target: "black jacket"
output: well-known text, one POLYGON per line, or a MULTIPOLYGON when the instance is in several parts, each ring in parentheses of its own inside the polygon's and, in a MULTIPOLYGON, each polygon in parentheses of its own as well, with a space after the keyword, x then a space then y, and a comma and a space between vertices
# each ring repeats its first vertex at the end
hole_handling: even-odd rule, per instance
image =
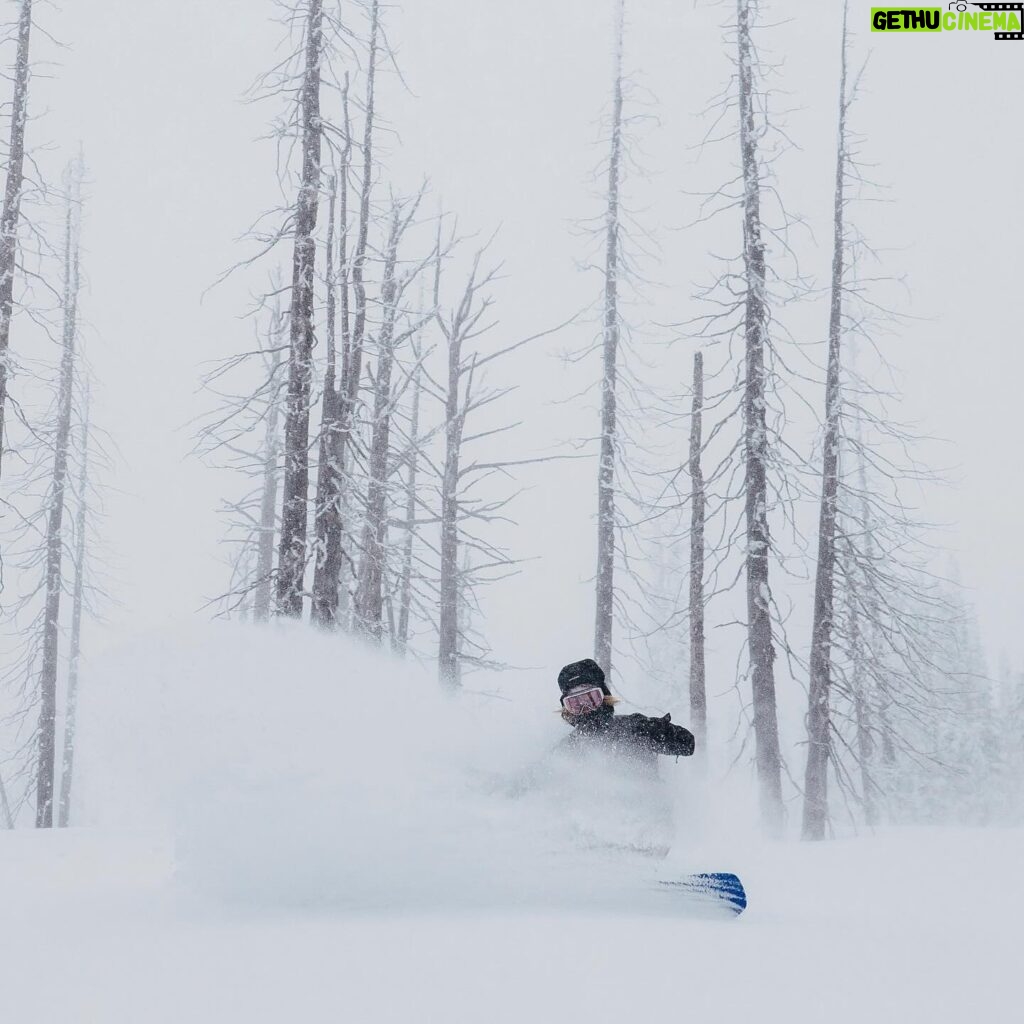
POLYGON ((688 730, 672 723, 670 714, 657 719, 640 714, 617 716, 612 707, 603 707, 572 722, 574 733, 564 741, 564 746, 576 750, 590 749, 595 745, 602 745, 627 758, 653 765, 657 755, 678 756, 690 756, 694 753, 695 742, 693 734, 688 730))

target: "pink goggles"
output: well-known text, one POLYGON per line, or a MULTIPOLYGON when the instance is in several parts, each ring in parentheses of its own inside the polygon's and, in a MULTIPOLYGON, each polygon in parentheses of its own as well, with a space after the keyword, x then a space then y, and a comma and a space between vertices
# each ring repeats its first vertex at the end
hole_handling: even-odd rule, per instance
POLYGON ((604 703, 605 694, 600 687, 579 687, 570 691, 561 698, 561 702, 564 709, 569 715, 576 716, 588 714, 602 707, 604 703))

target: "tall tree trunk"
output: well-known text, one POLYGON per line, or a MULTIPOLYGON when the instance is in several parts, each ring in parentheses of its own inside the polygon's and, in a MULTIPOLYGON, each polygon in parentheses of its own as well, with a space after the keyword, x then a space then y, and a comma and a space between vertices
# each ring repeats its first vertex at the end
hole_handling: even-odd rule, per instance
POLYGON ((90 396, 87 388, 85 395, 83 416, 80 428, 80 466, 77 492, 75 573, 65 716, 65 722, 58 822, 60 828, 68 827, 70 821, 74 761, 83 610, 88 507, 89 409, 90 396))
POLYGON ((694 354, 693 391, 689 456, 689 469, 691 484, 690 575, 689 582, 690 660, 689 686, 691 725, 697 744, 697 750, 704 756, 707 740, 707 711, 705 665, 704 596, 706 495, 701 461, 702 455, 702 423, 704 396, 703 354, 699 351, 694 354))
POLYGON ((257 549, 256 580, 253 608, 253 622, 264 623, 270 619, 273 583, 273 557, 275 545, 280 446, 278 434, 280 407, 277 375, 281 360, 280 341, 283 334, 280 310, 276 309, 274 314, 273 339, 273 350, 270 376, 271 386, 265 429, 263 460, 263 476, 260 511, 260 523, 257 549))
POLYGON ((420 368, 417 364, 414 374, 410 430, 410 452, 406 484, 406 532, 402 560, 402 568, 399 592, 399 613, 396 637, 396 650, 404 656, 407 652, 409 633, 412 591, 414 532, 417 503, 417 488, 420 402, 422 388, 420 368))
POLYGON ((320 65, 322 53, 322 0, 308 0, 303 79, 301 94, 302 146, 301 181, 296 204, 290 322, 290 354, 285 429, 285 466, 277 590, 278 612, 294 619, 302 617, 308 516, 310 392, 313 374, 315 237, 320 181, 322 126, 320 115, 320 65))
POLYGON ((368 483, 366 513, 362 538, 362 553, 355 611, 358 628, 366 635, 379 641, 382 635, 387 521, 388 465, 392 403, 391 382, 394 359, 393 339, 396 314, 397 288, 395 277, 400 220, 400 212, 396 203, 393 214, 386 255, 381 291, 383 315, 378 344, 379 354, 374 390, 375 394, 371 440, 368 464, 368 483))
POLYGON ((803 810, 803 839, 824 839, 828 815, 828 769, 831 753, 831 725, 830 704, 832 671, 831 658, 836 550, 836 530, 841 430, 841 404, 840 383, 845 244, 844 201, 846 150, 846 110, 847 46, 845 9, 842 42, 838 142, 834 195, 834 234, 823 450, 822 490, 819 514, 819 540, 810 662, 810 681, 807 723, 808 741, 803 810))
POLYGON ((459 388, 461 353, 461 337, 455 334, 449 343, 449 366, 448 391, 446 400, 445 453, 441 494, 441 530, 439 616, 439 677, 442 684, 450 688, 457 688, 460 684, 458 621, 459 580, 458 563, 458 527, 459 513, 458 490, 463 423, 459 402, 459 388))
POLYGON ((364 280, 370 218, 373 171, 373 140, 375 109, 375 77, 379 35, 379 3, 375 0, 372 4, 362 147, 363 159, 356 242, 350 272, 347 255, 348 195, 348 174, 351 163, 351 141, 347 75, 343 91, 345 136, 340 187, 339 275, 340 279, 342 356, 340 379, 329 400, 325 387, 324 424, 326 471, 318 487, 318 548, 320 553, 314 580, 313 620, 324 628, 334 628, 347 619, 348 597, 343 588, 350 561, 345 552, 348 451, 359 394, 366 322, 367 298, 364 280), (350 279, 355 302, 354 319, 350 308, 349 287, 350 279))
POLYGON ((604 312, 603 323, 603 368, 601 386, 601 427, 598 486, 596 597, 595 620, 595 657, 610 682, 612 671, 614 607, 615 603, 614 572, 616 547, 615 538, 615 468, 617 444, 617 365, 620 330, 618 295, 621 167, 622 163, 622 144, 624 0, 617 0, 613 95, 606 217, 604 312))
MULTIPOLYGON (((332 629, 336 623, 341 551, 340 512, 342 468, 337 461, 337 439, 341 398, 336 387, 336 288, 334 276, 334 237, 338 181, 333 176, 331 181, 326 249, 327 327, 327 361, 324 379, 316 497, 316 520, 317 554, 314 573, 311 616, 314 624, 332 629)), ((342 180, 347 176, 347 165, 342 165, 342 180)))
POLYGON ((752 681, 756 763, 759 783, 762 821, 772 834, 782 830, 781 761, 777 717, 769 574, 770 538, 767 513, 767 480, 768 442, 766 412, 766 380, 767 308, 765 254, 760 217, 761 186, 754 104, 754 57, 750 20, 750 0, 738 0, 737 34, 741 160, 743 180, 744 260, 746 285, 745 320, 744 448, 745 468, 745 511, 747 532, 746 573, 749 654, 752 681))
POLYGON ((11 125, 3 208, 0 218, 0 471, 2 466, 5 437, 5 415, 8 388, 10 331, 13 312, 13 292, 17 261, 17 243, 24 162, 29 70, 29 46, 32 21, 32 0, 22 0, 18 23, 17 50, 14 71, 14 88, 11 111, 11 125))
POLYGON ((369 53, 368 61, 362 150, 363 160, 357 240, 352 263, 352 286, 355 305, 349 355, 347 364, 348 392, 346 399, 347 424, 350 429, 359 388, 363 338, 365 334, 367 303, 365 272, 373 175, 373 139, 375 111, 375 76, 379 37, 379 1, 372 0, 369 53))
POLYGON ((461 680, 461 668, 468 656, 467 649, 467 641, 472 621, 472 607, 471 603, 472 591, 472 562, 469 548, 464 544, 462 548, 461 565, 458 581, 458 595, 456 617, 458 645, 457 659, 459 667, 461 680))
MULTIPOLYGON (((893 699, 886 677, 885 667, 881 666, 880 671, 876 671, 871 694, 872 702, 871 712, 872 725, 881 738, 882 763, 890 776, 896 763, 895 739, 891 718, 893 699)), ((855 446, 857 453, 857 484, 860 496, 860 533, 864 537, 866 546, 865 559, 868 565, 878 564, 879 556, 875 548, 873 515, 868 497, 866 462, 864 454, 861 416, 859 408, 854 416, 855 446)), ((868 586, 864 598, 866 621, 861 632, 866 653, 870 652, 872 657, 878 657, 874 652, 877 643, 875 635, 881 621, 878 597, 873 587, 868 586)), ((851 359, 856 355, 853 349, 851 359)))
POLYGON ((846 600, 849 623, 850 665, 851 673, 850 684, 854 705, 857 759, 861 778, 862 805, 867 826, 873 827, 879 823, 876 797, 877 785, 873 777, 874 753, 873 720, 866 666, 867 662, 861 618, 860 601, 857 585, 857 574, 847 571, 846 600))
MULTIPOLYGON (((375 77, 379 31, 379 0, 373 0, 371 8, 371 30, 368 61, 362 148, 363 159, 356 244, 351 263, 351 285, 355 306, 351 313, 352 326, 344 350, 342 388, 343 392, 342 417, 339 442, 343 457, 352 433, 362 374, 362 364, 367 312, 367 299, 365 277, 373 179, 373 138, 375 123, 375 77)), ((346 333, 350 315, 347 286, 343 291, 343 329, 346 333)), ((343 264, 343 284, 347 285, 347 264, 343 264)))
MULTIPOLYGON (((461 685, 458 627, 459 576, 458 565, 459 531, 459 486, 464 417, 460 404, 460 381, 463 373, 462 358, 463 327, 461 313, 469 310, 472 297, 472 277, 460 308, 450 330, 445 330, 448 346, 448 375, 445 405, 445 456, 441 482, 441 530, 438 628, 439 632, 438 665, 440 682, 447 688, 454 689, 461 685)), ((440 311, 440 282, 441 246, 439 237, 435 281, 434 309, 440 311)), ((464 405, 468 408, 472 392, 473 367, 469 371, 464 405)))
POLYGON ((46 539, 45 609, 42 633, 42 662, 39 683, 40 710, 38 732, 36 827, 52 828, 56 740, 56 701, 60 630, 60 606, 63 587, 62 569, 63 525, 73 400, 79 271, 80 169, 72 164, 67 175, 67 207, 65 233, 62 352, 54 445, 54 456, 46 539))

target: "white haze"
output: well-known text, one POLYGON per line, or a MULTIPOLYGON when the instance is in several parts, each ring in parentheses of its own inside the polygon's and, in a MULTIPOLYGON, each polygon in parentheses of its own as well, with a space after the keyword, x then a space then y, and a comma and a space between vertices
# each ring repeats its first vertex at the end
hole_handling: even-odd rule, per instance
MULTIPOLYGON (((550 753, 567 732, 552 691, 510 686, 507 693, 442 694, 430 673, 361 645, 287 628, 267 629, 221 624, 177 633, 149 634, 101 659, 82 703, 77 790, 80 823, 109 829, 150 828, 171 842, 181 884, 222 897, 262 903, 338 904, 359 908, 550 906, 560 901, 575 907, 643 904, 656 877, 672 878, 696 869, 722 869, 750 839, 705 819, 697 764, 664 758, 661 783, 633 779, 597 760, 568 764, 550 753), (619 851, 624 847, 673 844, 669 861, 619 851)), ((753 821, 750 807, 732 807, 723 793, 713 820, 753 821)))

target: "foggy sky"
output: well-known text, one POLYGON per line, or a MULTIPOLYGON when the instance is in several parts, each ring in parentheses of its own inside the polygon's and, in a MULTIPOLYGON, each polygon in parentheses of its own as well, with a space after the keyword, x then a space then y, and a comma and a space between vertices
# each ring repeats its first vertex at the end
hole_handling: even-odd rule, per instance
MULTIPOLYGON (((57 64, 33 85, 30 139, 44 165, 57 170, 81 140, 91 179, 84 237, 89 355, 100 383, 94 417, 119 443, 121 454, 106 530, 125 589, 106 636, 189 617, 227 583, 216 508, 224 487, 217 473, 189 457, 192 419, 210 406, 197 390, 203 364, 249 345, 252 325, 240 318, 263 277, 240 275, 200 298, 222 271, 249 251, 237 239, 260 211, 280 200, 270 145, 257 140, 279 108, 240 102, 247 85, 273 62, 282 31, 267 0, 68 0, 61 10, 42 8, 39 21, 69 49, 40 42, 38 51, 57 64)), ((954 523, 947 536, 975 600, 989 651, 1024 662, 1018 583, 1024 564, 1017 538, 1021 488, 1017 418, 1024 358, 1019 341, 1018 260, 1024 213, 1012 190, 1023 150, 1016 98, 1024 81, 1024 43, 995 43, 986 33, 868 34, 869 4, 851 4, 858 62, 872 49, 854 122, 866 137, 865 154, 889 201, 858 210, 858 222, 882 253, 886 272, 907 276, 902 310, 914 317, 885 342, 907 396, 901 413, 939 439, 924 452, 931 463, 951 468, 956 487, 929 489, 922 499, 929 520, 954 523)), ((550 327, 595 300, 600 279, 577 268, 590 250, 572 224, 600 211, 592 173, 602 160, 599 121, 610 87, 610 0, 413 0, 387 14, 408 88, 392 77, 382 86, 381 112, 397 133, 385 146, 385 161, 399 187, 413 187, 424 174, 466 231, 499 232, 494 251, 505 263, 497 307, 504 341, 550 327)), ((658 119, 638 127, 649 178, 626 183, 638 216, 657 236, 662 257, 644 266, 652 281, 628 315, 651 324, 676 323, 700 312, 692 293, 711 273, 706 250, 738 251, 737 220, 686 232, 696 207, 688 193, 714 186, 730 172, 734 146, 695 151, 706 125, 696 116, 731 73, 719 26, 732 6, 637 0, 627 4, 626 65, 657 102, 645 110, 658 119)), ((511 540, 527 562, 521 575, 488 598, 489 630, 500 657, 545 668, 590 652, 595 463, 569 462, 528 471, 511 540)), ((760 37, 767 56, 783 64, 773 82, 794 148, 776 165, 782 197, 810 226, 796 236, 803 272, 828 284, 840 3, 794 0, 765 19, 788 20, 760 37)), ((555 405, 597 377, 598 361, 570 370, 557 356, 592 337, 595 325, 583 321, 509 367, 520 385, 513 416, 527 420, 508 450, 529 452, 597 432, 593 397, 555 405)), ((820 297, 782 316, 804 343, 821 343, 827 323, 820 297)), ((678 351, 664 357, 672 373, 686 365, 678 351)))

